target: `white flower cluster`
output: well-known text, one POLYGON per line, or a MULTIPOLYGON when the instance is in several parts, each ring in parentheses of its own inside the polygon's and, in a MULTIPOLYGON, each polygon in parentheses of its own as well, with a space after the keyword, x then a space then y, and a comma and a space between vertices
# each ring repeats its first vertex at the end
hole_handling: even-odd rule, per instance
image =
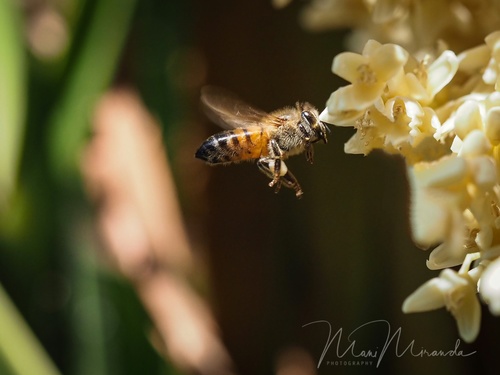
POLYGON ((328 100, 327 107, 320 116, 321 120, 340 126, 352 126, 358 131, 345 145, 345 153, 366 154, 375 149, 402 155, 406 160, 412 195, 411 222, 415 242, 426 247, 438 245, 431 253, 427 264, 430 269, 444 269, 438 277, 429 281, 408 297, 403 306, 404 312, 416 312, 446 307, 456 319, 461 337, 469 343, 477 337, 480 325, 480 307, 477 293, 495 315, 500 315, 500 69, 500 32, 495 32, 486 37, 484 44, 457 54, 449 50, 442 51, 436 59, 429 55, 419 61, 402 47, 395 44, 384 44, 371 40, 367 42, 361 54, 346 52, 335 57, 332 69, 335 74, 351 83, 335 91, 328 100), (447 267, 463 264, 458 272, 447 267))
MULTIPOLYGON (((352 28, 352 33, 348 41, 350 49, 357 51, 369 39, 375 39, 384 43, 389 42, 394 42, 413 52, 418 51, 433 44, 438 40, 445 40, 448 46, 455 51, 461 51, 480 43, 484 36, 496 30, 500 22, 500 2, 496 0, 436 0, 430 1, 408 0, 311 0, 302 15, 302 25, 311 30, 323 30, 333 28, 352 28)), ((276 5, 283 5, 290 1, 282 0, 273 0, 276 5)))

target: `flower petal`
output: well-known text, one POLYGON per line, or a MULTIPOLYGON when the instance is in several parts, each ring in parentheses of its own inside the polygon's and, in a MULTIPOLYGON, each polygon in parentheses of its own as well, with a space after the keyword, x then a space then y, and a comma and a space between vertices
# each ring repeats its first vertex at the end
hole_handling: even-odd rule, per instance
POLYGON ((429 258, 426 263, 426 266, 431 270, 439 270, 445 268, 454 267, 462 264, 465 255, 465 251, 450 251, 448 244, 441 244, 434 249, 429 256, 429 258))
POLYGON ((485 42, 487 46, 491 49, 493 57, 498 60, 500 60, 500 31, 495 31, 485 37, 485 42))
POLYGON ((459 156, 464 157, 475 157, 489 154, 492 147, 486 136, 484 132, 480 130, 472 130, 467 136, 464 140, 460 151, 459 156))
POLYGON ((425 187, 444 188, 463 183, 468 175, 467 165, 464 159, 457 157, 450 156, 448 157, 444 157, 433 163, 420 163, 415 165, 413 170, 415 178, 418 180, 418 184, 425 187))
POLYGON ((458 69, 459 61, 457 57, 454 52, 447 50, 442 53, 439 58, 434 61, 430 66, 427 71, 427 90, 430 96, 433 97, 445 86, 449 83, 456 73, 458 69))
POLYGON ((470 290, 464 294, 460 302, 461 305, 459 309, 451 311, 456 320, 460 336, 465 342, 470 343, 476 339, 479 332, 481 319, 481 308, 474 289, 470 286, 470 290))
POLYGON ((371 39, 367 41, 363 48, 362 54, 364 55, 362 56, 370 56, 374 54, 382 45, 381 43, 373 39, 371 39))
POLYGON ((482 297, 488 305, 490 311, 493 315, 500 316, 500 257, 489 264, 486 268, 481 277, 479 285, 479 291, 482 297))
POLYGON ((346 80, 352 83, 358 82, 360 74, 359 68, 363 65, 367 65, 369 61, 367 57, 356 53, 350 52, 339 53, 333 60, 332 69, 333 73, 346 80))
POLYGON ((483 73, 482 78, 485 83, 491 85, 495 84, 497 79, 498 73, 498 65, 495 60, 492 57, 483 73))
POLYGON ((497 146, 500 142, 500 107, 494 107, 489 110, 486 116, 485 125, 485 131, 487 136, 489 140, 493 145, 493 146, 497 146))
MULTIPOLYGON (((497 168, 494 161, 491 157, 487 156, 479 156, 472 159, 468 162, 475 184, 483 193, 490 191, 497 183, 497 168)), ((485 213, 489 214, 489 210, 482 210, 486 212, 485 213)))
POLYGON ((406 73, 404 78, 405 80, 406 87, 408 91, 407 95, 414 99, 424 103, 430 102, 432 98, 422 84, 415 74, 411 73, 406 73))
POLYGON ((444 293, 447 292, 452 285, 447 281, 440 278, 433 278, 425 283, 421 286, 409 296, 405 300, 402 307, 402 311, 406 313, 423 312, 437 309, 445 306, 445 302, 444 293))
POLYGON ((467 100, 457 109, 455 117, 455 132, 462 140, 473 130, 478 129, 482 129, 482 125, 483 123, 479 106, 478 102, 474 100, 467 100))
POLYGON ((467 165, 463 159, 451 156, 442 158, 437 162, 430 163, 422 162, 408 168, 408 174, 411 190, 412 199, 411 224, 414 241, 423 246, 430 246, 453 237, 458 229, 462 230, 461 214, 468 198, 465 188, 466 177, 468 176, 467 165))
POLYGON ((394 76, 397 72, 403 68, 409 56, 408 52, 403 48, 394 44, 385 44, 375 51, 370 60, 370 65, 377 76, 378 82, 385 82, 394 76))
POLYGON ((465 72, 469 74, 475 73, 481 70, 488 62, 491 56, 489 48, 485 45, 482 45, 469 49, 463 52, 458 55, 459 65, 459 70, 465 72))
POLYGON ((332 116, 342 117, 342 113, 354 111, 364 111, 378 99, 383 91, 384 85, 359 85, 350 85, 340 88, 331 94, 331 95, 327 102, 327 106, 329 114, 332 116))

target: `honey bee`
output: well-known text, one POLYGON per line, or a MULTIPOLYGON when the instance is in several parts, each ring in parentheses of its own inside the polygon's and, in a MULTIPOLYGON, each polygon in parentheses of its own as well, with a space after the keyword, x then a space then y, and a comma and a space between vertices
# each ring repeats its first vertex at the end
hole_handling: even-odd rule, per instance
POLYGON ((291 156, 305 152, 306 160, 313 164, 313 144, 319 141, 327 142, 326 132, 330 130, 326 124, 319 120, 319 115, 317 109, 307 102, 303 103, 296 102, 295 107, 287 107, 267 113, 252 107, 225 90, 210 86, 202 88, 201 100, 207 111, 208 116, 215 122, 227 130, 215 134, 206 139, 195 153, 195 157, 204 161, 211 165, 236 163, 244 160, 255 161, 259 169, 272 180, 268 186, 275 187, 276 193, 283 186, 294 190, 298 199, 304 194, 296 178, 287 167, 284 160, 291 156))

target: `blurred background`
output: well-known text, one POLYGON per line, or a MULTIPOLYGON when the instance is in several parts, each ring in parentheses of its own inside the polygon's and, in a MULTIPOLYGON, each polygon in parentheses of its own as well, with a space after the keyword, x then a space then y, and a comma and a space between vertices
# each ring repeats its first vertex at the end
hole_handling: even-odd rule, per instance
POLYGON ((201 86, 211 84, 227 88, 257 107, 269 111, 306 100, 322 110, 330 94, 343 83, 330 72, 333 56, 346 49, 343 42, 348 30, 313 33, 302 29, 299 19, 306 2, 298 1, 279 11, 267 0, 0 0, 0 358, 0 374, 277 374, 281 375, 344 374, 496 373, 495 358, 499 350, 500 324, 484 310, 480 336, 474 344, 461 343, 458 349, 473 356, 421 357, 421 350, 454 350, 458 337, 454 319, 444 310, 405 316, 401 311, 402 301, 422 283, 439 274, 425 269, 427 253, 412 245, 408 220, 409 199, 403 160, 376 152, 366 157, 343 154, 343 147, 353 130, 333 127, 327 145, 317 144, 312 167, 301 155, 287 162, 305 191, 300 201, 286 188, 276 195, 267 185, 268 180, 252 163, 211 168, 193 157, 202 140, 219 130, 200 111, 199 96, 201 86), (378 366, 343 362, 368 359, 354 356, 364 350, 381 351, 387 336, 400 329, 399 347, 395 338, 378 366), (391 325, 373 324, 358 331, 352 352, 347 335, 358 327, 375 320, 385 320, 391 325), (317 321, 329 321, 333 333, 342 332, 322 357, 328 337, 328 325, 317 321), (413 342, 413 354, 403 351, 413 342))

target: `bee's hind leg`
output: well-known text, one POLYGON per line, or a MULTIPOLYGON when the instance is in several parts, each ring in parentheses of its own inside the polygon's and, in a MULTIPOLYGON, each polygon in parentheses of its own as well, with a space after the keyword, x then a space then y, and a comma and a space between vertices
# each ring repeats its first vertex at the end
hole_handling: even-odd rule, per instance
POLYGON ((290 172, 283 161, 279 160, 280 164, 279 175, 276 178, 276 169, 275 167, 276 159, 270 158, 262 158, 257 161, 257 165, 262 172, 272 180, 269 184, 270 187, 275 187, 275 194, 279 191, 282 185, 288 188, 295 190, 295 193, 298 199, 304 194, 297 180, 294 175, 290 172))
POLYGON ((297 198, 301 198, 303 194, 303 192, 295 176, 288 170, 280 179, 280 183, 289 188, 294 190, 297 198))

